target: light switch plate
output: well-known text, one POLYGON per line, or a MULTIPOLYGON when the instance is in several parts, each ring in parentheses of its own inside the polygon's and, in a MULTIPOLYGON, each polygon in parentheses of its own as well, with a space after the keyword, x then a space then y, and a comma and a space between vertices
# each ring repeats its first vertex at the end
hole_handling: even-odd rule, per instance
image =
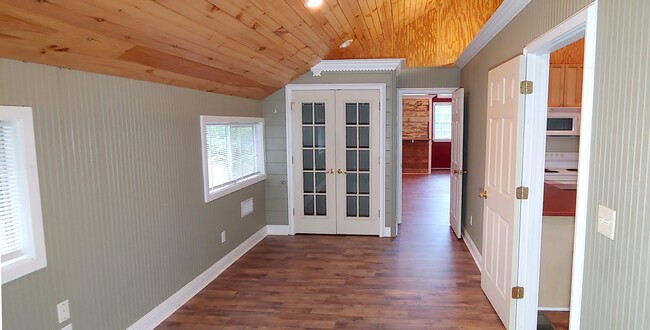
POLYGON ((599 205, 598 210, 598 220, 597 231, 601 234, 607 237, 612 240, 614 239, 615 228, 616 216, 616 211, 602 205, 599 205))

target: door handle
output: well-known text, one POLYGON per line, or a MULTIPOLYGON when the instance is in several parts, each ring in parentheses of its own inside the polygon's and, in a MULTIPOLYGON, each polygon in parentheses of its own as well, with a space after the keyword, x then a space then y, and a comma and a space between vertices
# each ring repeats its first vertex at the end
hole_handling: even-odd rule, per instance
POLYGON ((338 169, 337 172, 339 174, 347 174, 347 172, 341 169, 338 169))
POLYGON ((335 171, 333 168, 327 171, 325 172, 328 174, 334 174, 335 172, 335 171))
POLYGON ((480 198, 487 199, 488 197, 487 191, 483 190, 484 191, 479 192, 479 194, 478 194, 480 198))

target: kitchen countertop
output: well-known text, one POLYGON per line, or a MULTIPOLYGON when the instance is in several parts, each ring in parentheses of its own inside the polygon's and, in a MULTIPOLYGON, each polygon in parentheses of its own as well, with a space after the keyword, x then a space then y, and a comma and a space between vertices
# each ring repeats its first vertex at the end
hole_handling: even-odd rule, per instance
POLYGON ((575 216, 576 194, 576 189, 560 189, 550 184, 545 183, 544 186, 543 212, 543 216, 575 216))

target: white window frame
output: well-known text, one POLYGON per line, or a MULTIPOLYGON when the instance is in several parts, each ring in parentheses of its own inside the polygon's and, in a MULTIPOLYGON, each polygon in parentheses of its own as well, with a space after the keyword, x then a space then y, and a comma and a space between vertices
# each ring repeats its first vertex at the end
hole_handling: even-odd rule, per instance
POLYGON ((19 196, 23 234, 23 248, 18 256, 1 263, 2 284, 7 283, 37 270, 45 268, 47 264, 39 186, 36 155, 33 116, 31 107, 0 106, 0 119, 13 122, 17 129, 17 172, 19 191, 19 196))
POLYGON ((435 116, 436 110, 436 106, 445 105, 452 106, 452 102, 432 102, 431 105, 431 136, 433 141, 436 142, 451 142, 451 137, 447 139, 437 139, 435 135, 436 118, 435 116))
POLYGON ((200 115, 201 130, 202 150, 203 184, 205 204, 238 190, 259 182, 266 179, 265 157, 264 144, 264 119, 257 117, 234 117, 220 116, 200 115), (210 191, 208 167, 207 147, 206 126, 212 124, 230 124, 234 125, 241 124, 256 124, 256 146, 258 166, 260 170, 257 174, 235 181, 230 184, 211 191, 210 191))

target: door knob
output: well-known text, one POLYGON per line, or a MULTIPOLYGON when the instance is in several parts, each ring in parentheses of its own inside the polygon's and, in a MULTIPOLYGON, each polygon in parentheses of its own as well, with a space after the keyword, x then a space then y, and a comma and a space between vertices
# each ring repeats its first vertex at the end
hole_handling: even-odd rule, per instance
POLYGON ((335 172, 335 171, 333 168, 327 171, 325 172, 328 174, 334 174, 335 172))
POLYGON ((480 198, 487 199, 488 196, 487 191, 483 190, 484 191, 479 192, 479 194, 478 194, 480 198))
POLYGON ((339 174, 346 174, 347 172, 341 169, 338 169, 337 172, 339 174))

